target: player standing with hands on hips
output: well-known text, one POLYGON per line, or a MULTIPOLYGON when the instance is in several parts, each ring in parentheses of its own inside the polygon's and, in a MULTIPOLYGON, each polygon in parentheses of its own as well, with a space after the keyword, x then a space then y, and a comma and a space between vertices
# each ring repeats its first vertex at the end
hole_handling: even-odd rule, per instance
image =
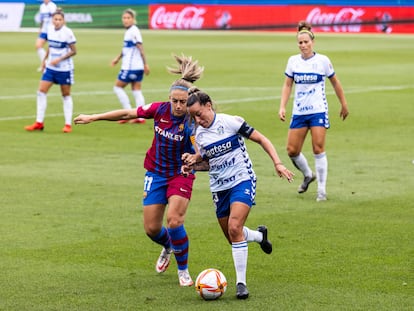
POLYGON ((330 126, 328 115, 328 104, 325 89, 325 78, 329 79, 341 104, 340 116, 344 121, 349 114, 346 100, 342 86, 336 75, 330 60, 327 56, 315 52, 313 48, 315 36, 311 30, 311 25, 304 21, 298 23, 297 41, 300 54, 289 57, 285 72, 285 80, 282 89, 279 111, 279 117, 281 121, 286 121, 286 107, 295 82, 295 94, 293 104, 293 111, 287 141, 287 152, 294 165, 304 174, 303 182, 298 189, 299 194, 306 192, 310 183, 316 179, 318 184, 316 201, 323 201, 327 200, 326 187, 328 164, 325 148, 326 131, 330 126), (316 175, 314 174, 302 152, 304 141, 309 130, 312 137, 312 145, 315 162, 316 175))
POLYGON ((71 86, 74 82, 74 65, 72 57, 77 54, 76 45, 76 39, 72 30, 65 25, 64 12, 59 9, 53 13, 52 18, 53 26, 49 27, 47 34, 48 48, 44 59, 42 63, 42 68, 43 74, 39 86, 37 94, 37 109, 36 122, 31 125, 25 126, 25 130, 30 131, 42 131, 44 128, 44 120, 47 107, 47 93, 53 84, 60 84, 63 101, 63 105, 65 125, 62 130, 65 134, 72 132, 73 101, 71 95, 71 86))
MULTIPOLYGON (((119 55, 112 60, 111 65, 114 66, 122 59, 121 69, 119 73, 113 89, 124 109, 131 109, 130 99, 124 89, 129 83, 131 86, 132 92, 137 108, 145 105, 145 100, 141 90, 144 72, 147 76, 150 72, 144 51, 142 35, 136 24, 136 15, 135 11, 131 9, 126 9, 122 15, 122 22, 126 30, 124 37, 124 43, 122 51, 119 55)), ((145 123, 145 118, 136 118, 138 119, 129 120, 130 123, 145 123)), ((125 123, 125 120, 120 120, 120 123, 125 123)))
POLYGON ((256 231, 244 226, 251 208, 255 204, 256 186, 256 178, 244 139, 247 138, 259 144, 272 160, 274 168, 279 177, 285 177, 290 183, 294 175, 283 165, 274 147, 269 139, 249 125, 242 117, 216 113, 209 95, 194 87, 190 90, 187 105, 190 114, 197 124, 195 138, 199 153, 195 154, 184 153, 182 157, 184 164, 182 171, 184 176, 195 170, 208 170, 210 178, 210 188, 216 209, 216 214, 220 227, 231 246, 234 265, 236 272, 237 299, 248 299, 249 293, 246 284, 246 276, 248 252, 248 242, 255 242, 259 243, 263 251, 269 255, 272 251, 272 244, 267 239, 267 226, 259 226, 256 231))
POLYGON ((199 79, 204 69, 198 66, 198 62, 184 56, 180 57, 176 56, 176 60, 179 65, 179 69, 169 68, 171 73, 180 74, 181 78, 177 80, 170 86, 169 101, 163 102, 155 102, 136 109, 122 109, 94 115, 80 115, 74 119, 75 124, 86 124, 101 120, 113 121, 128 120, 139 118, 154 119, 154 136, 152 145, 147 151, 144 163, 146 171, 144 180, 143 215, 144 229, 149 238, 163 247, 155 267, 158 273, 165 272, 169 265, 171 254, 174 253, 177 262, 179 283, 182 286, 193 286, 193 281, 188 270, 189 239, 184 226, 185 217, 191 196, 195 174, 190 174, 187 178, 181 175, 182 160, 180 156, 184 153, 194 153, 195 151, 192 141, 193 137, 193 128, 186 107, 189 89, 195 81, 199 79), (163 224, 163 219, 167 204, 167 229, 163 224))

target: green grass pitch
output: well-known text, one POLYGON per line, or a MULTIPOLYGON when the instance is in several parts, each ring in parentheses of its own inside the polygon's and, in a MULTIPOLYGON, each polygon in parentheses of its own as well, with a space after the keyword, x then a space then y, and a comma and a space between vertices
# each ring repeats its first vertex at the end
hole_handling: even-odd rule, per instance
MULTIPOLYGON (((205 302, 198 297, 194 288, 179 288, 174 261, 165 274, 157 275, 153 266, 161 248, 149 240, 143 231, 141 199, 143 182, 143 159, 152 139, 152 122, 142 125, 122 125, 106 122, 74 127, 73 134, 62 134, 63 114, 59 88, 54 85, 50 91, 44 133, 28 133, 22 129, 35 119, 35 96, 39 81, 38 60, 34 47, 36 33, 0 33, 0 106, 0 310, 362 310, 414 310, 414 88, 413 36, 385 35, 347 35, 317 34, 315 50, 329 56, 345 89, 350 111, 349 119, 343 122, 339 119, 339 104, 328 82, 327 86, 331 125, 327 138, 329 169, 327 202, 316 202, 316 185, 312 185, 307 193, 300 195, 295 192, 302 178, 287 158, 285 147, 288 124, 280 122, 277 116, 284 69, 289 56, 298 53, 294 33, 253 32, 155 31, 143 30, 143 37, 151 74, 144 79, 143 90, 147 102, 167 99, 170 85, 177 77, 167 73, 166 67, 174 64, 172 53, 191 55, 205 66, 204 77, 195 84, 208 92, 216 102, 218 111, 244 116, 248 122, 271 139, 285 164, 297 174, 293 185, 278 178, 267 155, 255 143, 247 142, 258 178, 257 204, 251 211, 247 224, 251 228, 266 223, 274 248, 272 255, 265 255, 257 244, 250 244, 247 279, 251 296, 246 302, 235 299, 235 278, 230 246, 226 242, 217 224, 205 173, 198 174, 186 222, 190 243, 189 269, 194 279, 200 271, 210 267, 219 268, 230 282, 226 294, 217 301, 205 302)), ((110 62, 121 50, 123 30, 87 30, 76 30, 78 54, 75 58, 75 84, 72 89, 75 114, 101 112, 121 107, 112 90, 119 68, 109 67, 110 62)), ((309 136, 303 149, 313 167, 309 136)))

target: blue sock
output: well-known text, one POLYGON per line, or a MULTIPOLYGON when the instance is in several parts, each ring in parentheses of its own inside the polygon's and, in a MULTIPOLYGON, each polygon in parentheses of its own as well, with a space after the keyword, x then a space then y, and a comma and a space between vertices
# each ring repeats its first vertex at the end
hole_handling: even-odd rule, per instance
POLYGON ((177 262, 178 268, 180 270, 186 270, 188 267, 188 260, 189 242, 187 234, 183 224, 176 228, 168 228, 169 235, 170 235, 175 257, 177 262))
POLYGON ((148 235, 150 238, 152 240, 158 244, 162 245, 165 249, 167 249, 171 248, 171 238, 167 229, 163 226, 161 229, 161 231, 154 237, 152 237, 148 235))

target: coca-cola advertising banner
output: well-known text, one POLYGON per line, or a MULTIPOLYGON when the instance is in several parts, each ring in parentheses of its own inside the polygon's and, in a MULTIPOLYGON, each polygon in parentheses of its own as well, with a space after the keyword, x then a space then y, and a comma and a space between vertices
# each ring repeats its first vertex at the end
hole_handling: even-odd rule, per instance
POLYGON ((365 32, 404 33, 414 33, 414 7, 377 7, 355 6, 346 7, 338 6, 303 6, 299 5, 279 6, 244 6, 222 5, 175 5, 149 5, 149 29, 259 29, 293 31, 299 20, 306 20, 312 24, 315 31, 356 33, 365 32))

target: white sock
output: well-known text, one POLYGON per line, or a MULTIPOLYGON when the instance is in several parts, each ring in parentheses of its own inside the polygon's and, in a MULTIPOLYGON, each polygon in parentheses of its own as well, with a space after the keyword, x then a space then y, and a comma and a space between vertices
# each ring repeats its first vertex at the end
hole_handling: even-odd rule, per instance
POLYGON ((41 62, 43 61, 46 54, 46 51, 42 48, 38 48, 37 51, 37 53, 41 62))
POLYGON ((246 241, 249 242, 258 242, 258 243, 262 242, 263 238, 263 233, 256 230, 252 230, 245 226, 244 225, 243 230, 244 236, 246 241))
POLYGON ((113 90, 117 96, 121 104, 124 109, 131 109, 129 98, 124 89, 120 87, 114 85, 113 90))
POLYGON ((302 172, 305 177, 308 177, 312 176, 312 171, 308 164, 306 157, 302 154, 304 153, 300 153, 298 156, 294 157, 290 157, 294 165, 302 172))
POLYGON ((326 185, 328 170, 328 164, 327 157, 325 152, 324 152, 320 154, 314 154, 315 162, 315 166, 317 179, 318 187, 318 193, 322 193, 326 194, 326 185))
POLYGON ((70 95, 68 96, 64 96, 63 99, 63 107, 65 123, 67 125, 71 125, 72 121, 73 111, 73 101, 71 96, 70 95))
POLYGON ((145 100, 143 94, 141 90, 133 90, 132 93, 134 97, 136 104, 136 106, 137 108, 145 105, 145 100))
POLYGON ((47 107, 47 94, 39 91, 37 93, 37 112, 36 121, 42 123, 44 122, 45 114, 47 107))
POLYGON ((246 284, 246 274, 247 266, 248 250, 248 246, 247 241, 240 241, 242 242, 238 242, 232 243, 232 253, 234 265, 236 272, 236 284, 241 283, 246 284))

